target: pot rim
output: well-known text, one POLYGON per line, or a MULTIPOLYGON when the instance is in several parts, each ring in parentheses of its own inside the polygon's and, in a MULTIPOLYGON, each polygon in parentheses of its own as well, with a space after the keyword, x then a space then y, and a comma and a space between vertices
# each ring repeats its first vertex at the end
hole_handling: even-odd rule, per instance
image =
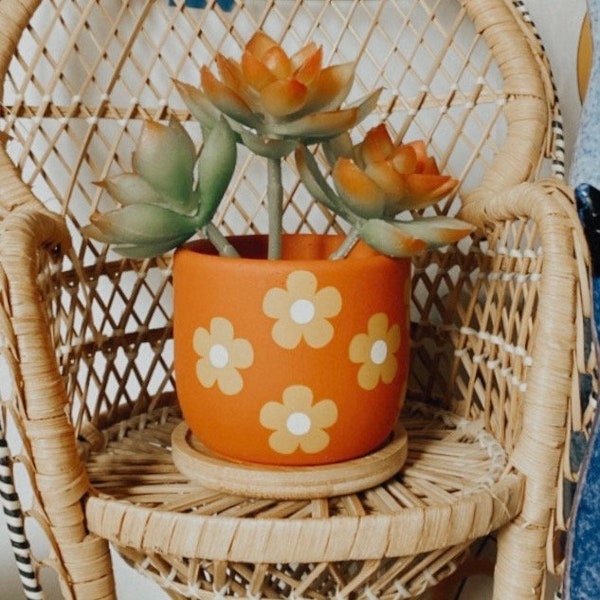
POLYGON ((337 260, 329 258, 330 254, 335 251, 346 237, 344 234, 291 233, 285 233, 282 238, 283 254, 282 259, 272 260, 267 259, 268 234, 246 234, 225 236, 226 238, 240 253, 240 257, 221 256, 211 242, 207 239, 198 239, 188 242, 176 249, 175 256, 201 255, 210 260, 215 260, 233 262, 245 262, 254 264, 259 262, 272 263, 284 263, 290 265, 330 263, 340 266, 346 263, 354 264, 358 261, 368 260, 372 262, 393 263, 412 260, 408 258, 397 258, 384 255, 369 246, 360 239, 346 258, 337 260))

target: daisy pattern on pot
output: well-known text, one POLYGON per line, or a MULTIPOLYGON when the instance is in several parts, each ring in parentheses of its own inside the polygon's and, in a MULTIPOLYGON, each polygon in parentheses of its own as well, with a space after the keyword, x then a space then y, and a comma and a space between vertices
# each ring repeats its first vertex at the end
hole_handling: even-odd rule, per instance
POLYGON ((250 367, 254 360, 254 349, 248 340, 234 337, 234 328, 230 321, 222 317, 216 317, 211 320, 210 329, 199 327, 195 330, 193 338, 193 347, 199 358, 196 364, 196 374, 199 381, 204 387, 209 388, 216 384, 224 395, 235 395, 243 389, 243 379, 238 370, 250 367))
POLYGON ((299 270, 289 274, 286 281, 286 288, 271 288, 266 294, 263 301, 263 311, 267 316, 276 320, 272 330, 272 337, 279 346, 288 349, 296 348, 303 338, 311 348, 322 348, 330 342, 334 334, 334 328, 328 319, 337 316, 341 310, 342 300, 340 292, 334 286, 328 286, 318 289, 318 282, 316 277, 311 271, 299 270))
POLYGON ((330 444, 330 435, 324 430, 335 424, 338 418, 338 411, 336 403, 332 400, 326 399, 313 403, 314 397, 313 391, 309 387, 302 385, 291 385, 284 390, 281 402, 269 401, 262 407, 259 418, 262 426, 273 431, 269 438, 269 445, 275 452, 286 455, 292 454, 299 448, 307 454, 314 454, 323 451, 330 444))
POLYGON ((395 354, 399 349, 401 340, 400 327, 397 323, 390 326, 388 316, 384 313, 376 313, 368 320, 367 333, 360 333, 354 336, 350 344, 349 351, 350 360, 361 365, 357 376, 359 385, 366 390, 374 390, 380 381, 386 384, 392 383, 398 369, 398 361, 395 354))

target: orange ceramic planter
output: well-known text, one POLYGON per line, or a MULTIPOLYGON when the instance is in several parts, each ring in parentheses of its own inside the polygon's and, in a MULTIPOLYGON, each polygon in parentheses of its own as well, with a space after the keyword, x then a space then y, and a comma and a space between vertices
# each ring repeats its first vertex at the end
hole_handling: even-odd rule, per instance
POLYGON ((244 259, 218 257, 207 242, 196 242, 176 251, 174 266, 175 306, 174 329, 176 385, 183 416, 193 433, 211 451, 234 460, 279 465, 307 465, 332 463, 359 457, 381 446, 391 433, 403 401, 406 384, 409 351, 408 302, 410 283, 410 260, 386 258, 360 244, 346 260, 324 260, 341 241, 333 236, 300 235, 284 237, 283 261, 266 261, 267 238, 258 235, 231 239, 244 259))

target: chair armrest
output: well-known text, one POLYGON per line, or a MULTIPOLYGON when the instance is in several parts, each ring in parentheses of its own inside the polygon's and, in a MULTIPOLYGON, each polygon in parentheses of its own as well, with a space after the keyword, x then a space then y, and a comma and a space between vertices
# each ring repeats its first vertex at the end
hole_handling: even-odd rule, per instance
MULTIPOLYGON (((488 232, 490 237, 506 235, 506 222, 530 223, 530 232, 537 244, 526 249, 542 254, 541 269, 536 283, 539 287, 534 320, 521 326, 531 328, 530 364, 526 372, 524 392, 513 435, 514 445, 510 452, 510 465, 526 475, 527 481, 521 516, 500 534, 506 543, 501 547, 508 548, 499 559, 502 565, 496 574, 505 573, 506 577, 496 577, 495 586, 509 597, 519 597, 520 590, 511 588, 511 575, 524 554, 533 555, 546 547, 546 565, 540 562, 540 571, 547 565, 552 571, 563 557, 553 556, 555 531, 565 528, 561 512, 563 504, 563 478, 569 478, 569 439, 571 431, 583 429, 582 401, 587 404, 585 380, 595 380, 593 347, 589 343, 592 313, 589 252, 575 206, 572 190, 556 180, 547 180, 542 182, 521 184, 501 194, 493 195, 476 194, 465 203, 463 215, 488 232)), ((518 255, 518 240, 516 246, 506 245, 518 255)))
POLYGON ((14 358, 14 372, 20 374, 21 381, 16 381, 16 392, 22 394, 23 402, 19 404, 24 419, 31 422, 64 415, 64 386, 57 367, 48 318, 42 302, 42 291, 39 285, 41 271, 49 260, 57 260, 70 246, 69 236, 63 220, 32 201, 17 207, 7 213, 0 225, 0 280, 2 316, 1 329, 9 355, 14 358))
MULTIPOLYGON (((537 304, 531 366, 527 374, 527 388, 523 410, 523 428, 525 435, 521 436, 514 450, 513 463, 529 475, 536 476, 535 459, 537 443, 542 444, 548 452, 561 452, 564 445, 567 410, 571 402, 573 369, 584 366, 582 362, 575 363, 577 348, 577 334, 582 314, 589 318, 591 312, 589 266, 589 253, 575 207, 571 190, 556 180, 546 180, 538 183, 526 183, 515 186, 502 194, 488 195, 476 195, 475 201, 467 201, 463 209, 463 216, 488 232, 490 238, 508 222, 531 223, 534 227, 529 236, 538 243, 527 248, 526 252, 542 254, 543 261, 539 278, 539 300, 537 304)), ((509 244, 519 245, 518 241, 507 239, 505 253, 513 253, 517 258, 521 250, 509 244)))
MULTIPOLYGON (((88 533, 85 523, 84 501, 90 490, 87 473, 79 457, 74 430, 67 410, 68 398, 65 384, 59 370, 41 280, 49 265, 57 262, 70 246, 69 235, 63 219, 49 212, 32 198, 14 204, 5 213, 0 226, 0 351, 7 365, 12 384, 8 390, 8 397, 22 442, 34 493, 36 518, 44 528, 48 528, 59 547, 66 571, 62 579, 71 589, 64 594, 71 596, 76 589, 83 597, 97 597, 86 590, 86 581, 81 581, 80 564, 93 562, 110 574, 110 558, 106 542, 88 533)), ((112 575, 107 575, 105 591, 112 589, 112 575)))

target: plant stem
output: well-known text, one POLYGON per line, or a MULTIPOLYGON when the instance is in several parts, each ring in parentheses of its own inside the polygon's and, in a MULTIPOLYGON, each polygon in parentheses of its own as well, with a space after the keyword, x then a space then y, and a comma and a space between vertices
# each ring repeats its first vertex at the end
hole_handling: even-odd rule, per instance
POLYGON ((220 256, 231 257, 239 257, 239 254, 226 238, 211 221, 205 226, 204 231, 205 235, 218 251, 220 256))
POLYGON ((359 240, 360 238, 359 234, 356 228, 352 228, 349 232, 340 246, 328 257, 332 260, 338 260, 346 258, 351 251, 359 240))
POLYGON ((283 201, 283 193, 281 163, 281 159, 277 158, 268 158, 268 171, 267 192, 269 231, 268 258, 276 260, 281 258, 282 248, 282 223, 283 201))

